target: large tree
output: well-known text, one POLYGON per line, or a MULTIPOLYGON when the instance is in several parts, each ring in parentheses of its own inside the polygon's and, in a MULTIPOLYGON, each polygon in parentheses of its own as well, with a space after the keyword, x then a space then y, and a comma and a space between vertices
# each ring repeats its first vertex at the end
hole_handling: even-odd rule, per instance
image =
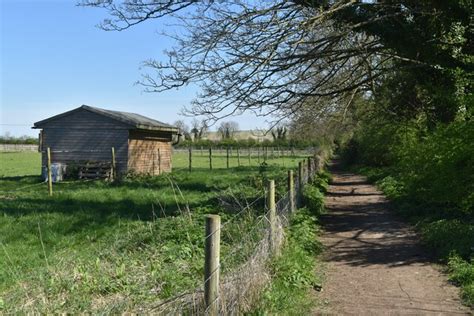
MULTIPOLYGON (((426 111, 436 120, 451 121, 467 102, 472 90, 473 43, 472 22, 472 1, 438 0, 384 0, 376 1, 336 0, 253 1, 247 0, 208 1, 180 0, 124 0, 118 3, 105 0, 90 0, 82 4, 108 9, 111 17, 100 24, 103 29, 120 31, 146 21, 172 15, 181 26, 180 34, 174 36, 177 45, 167 50, 168 62, 164 63, 151 59, 145 62, 150 69, 141 82, 148 92, 161 91, 194 83, 201 86, 201 92, 188 110, 191 114, 204 114, 211 118, 220 118, 250 110, 259 115, 291 115, 307 109, 310 101, 313 110, 340 112, 346 105, 344 101, 356 93, 376 94, 382 81, 393 76, 402 70, 412 81, 413 90, 408 97, 422 103, 415 112, 426 111)), ((398 115, 406 115, 403 105, 401 110, 391 109, 398 115)))

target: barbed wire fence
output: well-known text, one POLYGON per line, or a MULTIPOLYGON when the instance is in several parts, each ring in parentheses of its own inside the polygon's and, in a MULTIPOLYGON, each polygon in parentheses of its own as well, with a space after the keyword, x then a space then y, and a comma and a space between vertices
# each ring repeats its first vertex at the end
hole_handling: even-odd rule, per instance
POLYGON ((287 190, 277 201, 275 197, 275 185, 273 180, 269 180, 264 196, 265 200, 263 214, 257 217, 251 228, 247 231, 242 232, 239 243, 232 244, 232 249, 221 257, 220 244, 221 235, 226 233, 231 221, 236 221, 251 208, 247 206, 227 221, 221 224, 221 218, 217 215, 206 215, 206 227, 203 242, 205 246, 205 261, 204 268, 205 274, 202 286, 189 291, 159 302, 150 309, 151 312, 163 314, 236 315, 250 310, 262 291, 271 279, 268 263, 273 258, 279 254, 284 242, 285 228, 289 226, 291 214, 303 205, 303 188, 322 169, 325 157, 319 154, 308 158, 299 163, 297 176, 290 170, 288 174, 287 190), (240 258, 244 258, 243 262, 227 272, 225 268, 240 258), (221 272, 225 272, 221 278, 221 272))

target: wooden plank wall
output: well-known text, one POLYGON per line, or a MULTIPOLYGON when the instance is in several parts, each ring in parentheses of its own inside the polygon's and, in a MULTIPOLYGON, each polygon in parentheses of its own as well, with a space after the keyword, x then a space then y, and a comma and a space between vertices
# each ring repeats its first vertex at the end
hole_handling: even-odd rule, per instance
POLYGON ((50 146, 52 153, 52 162, 59 162, 66 163, 76 161, 111 161, 111 147, 115 147, 116 154, 117 170, 120 173, 127 171, 128 150, 128 126, 106 117, 85 110, 76 112, 45 124, 43 130, 42 164, 46 166, 46 148, 50 146))
POLYGON ((172 152, 171 147, 171 140, 172 134, 168 132, 136 131, 131 130, 129 134, 129 142, 128 147, 129 153, 128 166, 129 170, 139 173, 144 173, 153 175, 157 175, 163 172, 170 172, 172 169, 172 161, 171 156, 172 152), (158 149, 160 154, 158 158, 158 149))

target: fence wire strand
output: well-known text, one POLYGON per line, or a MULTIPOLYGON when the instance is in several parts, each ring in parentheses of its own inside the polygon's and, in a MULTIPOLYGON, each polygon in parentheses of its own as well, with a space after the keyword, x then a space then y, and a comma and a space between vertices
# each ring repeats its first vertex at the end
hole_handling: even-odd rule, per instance
MULTIPOLYGON (((268 260, 274 255, 275 248, 280 249, 284 240, 284 229, 290 224, 291 204, 292 199, 296 205, 301 205, 302 191, 300 185, 305 185, 320 168, 320 160, 314 159, 310 165, 310 170, 304 173, 301 183, 296 175, 294 179, 294 188, 293 192, 286 191, 275 204, 276 219, 272 230, 270 226, 270 211, 267 207, 267 194, 264 195, 265 201, 264 214, 258 217, 250 230, 243 232, 238 243, 232 245, 232 249, 221 257, 219 266, 204 283, 208 281, 214 274, 219 272, 239 256, 244 256, 245 260, 229 271, 224 270, 224 274, 221 278, 219 288, 219 295, 212 304, 218 304, 218 314, 233 315, 239 315, 249 310, 260 292, 270 280, 270 274, 267 267, 268 260)), ((210 308, 205 306, 204 299, 204 289, 202 285, 193 291, 175 297, 159 304, 152 311, 167 314, 188 314, 195 315, 208 314, 210 308)), ((223 228, 241 218, 245 211, 250 210, 262 197, 262 195, 244 207, 235 215, 218 228, 222 233, 223 228)), ((204 238, 211 237, 214 232, 204 238)))

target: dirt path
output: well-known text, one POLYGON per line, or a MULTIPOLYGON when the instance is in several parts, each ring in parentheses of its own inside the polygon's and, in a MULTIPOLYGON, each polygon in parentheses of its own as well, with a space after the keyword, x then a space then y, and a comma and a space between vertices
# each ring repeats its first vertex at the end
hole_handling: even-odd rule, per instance
POLYGON ((327 248, 324 259, 327 263, 326 280, 323 286, 323 291, 317 296, 328 305, 323 309, 317 309, 314 314, 399 315, 437 314, 442 315, 470 315, 469 309, 461 305, 458 295, 458 289, 447 282, 446 277, 439 272, 427 255, 420 247, 416 236, 411 229, 388 210, 387 200, 375 187, 366 183, 365 178, 352 174, 333 170, 333 182, 330 186, 326 202, 328 214, 322 217, 324 232, 321 240, 327 248))

